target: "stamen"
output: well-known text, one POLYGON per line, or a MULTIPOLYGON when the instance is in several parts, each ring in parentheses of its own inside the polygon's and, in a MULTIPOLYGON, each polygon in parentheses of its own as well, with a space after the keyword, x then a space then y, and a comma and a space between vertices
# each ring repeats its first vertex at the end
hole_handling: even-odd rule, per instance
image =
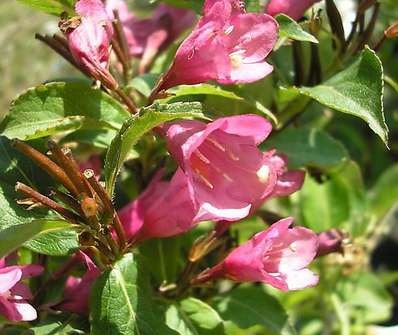
POLYGON ((206 137, 208 138, 206 140, 210 142, 219 149, 224 152, 226 152, 226 148, 219 143, 219 142, 214 139, 210 137, 206 137))
POLYGON ((238 50, 234 52, 232 52, 229 56, 231 62, 231 66, 235 69, 239 68, 242 65, 243 61, 243 56, 245 52, 245 50, 241 49, 243 50, 238 50))
POLYGON ((210 161, 198 150, 200 149, 196 149, 194 153, 198 158, 206 164, 210 164, 210 161))
POLYGON ((196 173, 200 178, 206 185, 207 186, 211 189, 214 189, 214 187, 207 178, 203 176, 199 170, 200 169, 194 169, 194 170, 196 173))
POLYGON ((296 242, 292 242, 289 246, 289 248, 292 252, 296 252, 297 250, 297 244, 296 242))
POLYGON ((225 30, 225 34, 227 35, 231 34, 234 29, 234 26, 230 25, 232 26, 230 26, 225 30))

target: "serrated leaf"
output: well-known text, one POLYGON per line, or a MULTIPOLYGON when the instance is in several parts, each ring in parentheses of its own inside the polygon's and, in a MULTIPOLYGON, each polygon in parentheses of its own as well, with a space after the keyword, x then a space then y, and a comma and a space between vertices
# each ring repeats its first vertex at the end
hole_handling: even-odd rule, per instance
POLYGON ((173 104, 156 104, 142 109, 140 115, 133 116, 124 123, 121 129, 112 142, 106 156, 105 167, 105 172, 106 188, 109 194, 113 194, 116 178, 129 151, 144 134, 165 122, 181 118, 204 117, 202 113, 202 107, 200 103, 175 103, 173 104))
POLYGON ((235 324, 240 328, 245 329, 258 325, 263 326, 274 335, 290 335, 296 333, 289 323, 287 315, 283 308, 275 298, 266 293, 263 287, 257 286, 242 285, 230 291, 224 296, 215 298, 215 307, 223 319, 231 322, 235 324))
POLYGON ((91 335, 176 335, 176 333, 161 322, 160 318, 154 314, 154 310, 151 293, 148 287, 148 281, 138 262, 137 258, 130 252, 114 264, 113 269, 107 271, 97 280, 92 289, 91 303, 91 335))
POLYGON ((31 7, 49 14, 57 15, 58 16, 64 12, 66 12, 71 15, 75 14, 74 13, 74 5, 77 0, 17 0, 20 2, 27 5, 31 6, 31 7))
POLYGON ((279 152, 286 154, 288 158, 289 166, 292 168, 313 167, 322 170, 329 170, 337 167, 347 162, 349 155, 347 151, 341 143, 322 130, 311 128, 289 128, 277 134, 264 142, 263 147, 267 149, 275 149, 279 152))
POLYGON ((166 312, 166 322, 168 326, 176 331, 181 335, 224 335, 223 326, 223 321, 215 310, 202 301, 194 298, 188 298, 169 306, 166 312))
POLYGON ((63 220, 34 220, 28 224, 14 225, 0 231, 0 258, 4 257, 15 250, 26 242, 39 235, 45 233, 53 231, 57 231, 67 229, 72 225, 68 222, 63 220))
POLYGON ((84 127, 92 129, 100 129, 104 128, 115 129, 119 129, 123 122, 131 115, 117 101, 105 93, 97 89, 93 89, 87 82, 80 82, 58 83, 60 82, 45 84, 29 89, 14 100, 11 106, 9 113, 1 124, 0 128, 4 136, 11 138, 18 138, 23 140, 39 138, 61 132, 74 130, 84 127))
POLYGON ((77 250, 79 246, 77 234, 75 230, 70 228, 62 231, 58 231, 54 232, 44 233, 37 237, 31 240, 24 244, 24 246, 33 251, 37 253, 43 254, 51 256, 65 256, 73 254, 77 250))
POLYGON ((383 68, 380 60, 374 51, 366 47, 360 55, 349 67, 318 86, 312 87, 302 87, 297 89, 300 93, 308 96, 322 104, 338 111, 356 116, 367 122, 369 126, 383 141, 387 146, 388 136, 388 129, 385 120, 383 110, 383 68))
POLYGON ((294 20, 288 16, 284 14, 280 14, 275 17, 279 25, 279 34, 281 38, 287 38, 299 41, 304 41, 314 43, 319 43, 317 39, 314 36, 303 30, 301 26, 294 20))

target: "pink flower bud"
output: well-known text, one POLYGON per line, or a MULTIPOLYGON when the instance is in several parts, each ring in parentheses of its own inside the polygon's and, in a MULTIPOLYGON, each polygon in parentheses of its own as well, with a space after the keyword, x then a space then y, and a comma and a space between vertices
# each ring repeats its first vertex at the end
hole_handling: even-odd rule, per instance
POLYGON ((177 161, 187 177, 189 182, 189 188, 198 210, 194 221, 211 220, 220 220, 235 221, 243 218, 250 214, 267 199, 273 196, 285 196, 299 189, 302 185, 304 178, 304 173, 300 171, 287 172, 284 159, 275 155, 273 151, 263 153, 256 147, 271 133, 272 125, 262 117, 254 115, 241 115, 222 118, 208 124, 197 121, 187 120, 165 124, 160 131, 166 136, 169 150, 177 161))
POLYGON ((302 227, 289 228, 293 220, 292 218, 287 218, 277 222, 266 230, 257 234, 247 242, 232 251, 225 259, 225 260, 214 267, 202 273, 196 281, 198 283, 219 278, 227 278, 239 282, 264 282, 284 291, 297 290, 314 286, 318 283, 318 276, 308 269, 307 267, 315 257, 318 249, 318 239, 316 234, 310 230, 302 227))
POLYGON ((68 40, 70 52, 77 63, 85 69, 93 78, 102 82, 107 87, 112 89, 117 87, 117 83, 108 70, 109 62, 109 50, 113 32, 112 24, 106 12, 101 0, 81 0, 76 3, 76 12, 81 16, 79 25, 73 28, 67 29, 66 33, 68 40))
POLYGON ((196 84, 212 80, 225 84, 248 83, 260 80, 272 72, 273 68, 264 60, 271 51, 277 40, 278 30, 278 24, 272 17, 266 14, 245 13, 240 1, 232 0, 206 0, 204 7, 204 15, 194 30, 182 44, 177 51, 173 64, 169 70, 163 77, 157 88, 158 91, 182 84, 196 84))
POLYGON ((21 282, 21 280, 34 276, 40 275, 44 271, 42 267, 37 265, 11 266, 6 266, 4 259, 0 259, 0 314, 11 321, 31 321, 37 319, 37 312, 27 301, 33 298, 32 294, 28 286, 21 282))
POLYGON ((56 306, 57 309, 71 312, 83 315, 89 315, 89 298, 92 286, 95 280, 100 276, 101 272, 87 255, 79 250, 75 256, 81 261, 85 263, 87 270, 85 274, 80 278, 72 276, 68 277, 65 285, 64 294, 64 299, 61 304, 56 306))
POLYGON ((317 257, 327 255, 331 253, 338 252, 342 252, 342 246, 344 237, 345 239, 345 234, 339 230, 337 229, 332 229, 318 234, 319 243, 319 247, 317 253, 317 257))
POLYGON ((270 0, 266 8, 266 12, 270 15, 275 16, 278 14, 285 14, 292 18, 296 20, 300 19, 304 14, 306 10, 310 8, 312 5, 321 0, 270 0))
POLYGON ((179 168, 169 183, 160 180, 162 173, 161 171, 156 175, 147 189, 140 195, 138 199, 129 204, 119 211, 119 216, 129 240, 140 241, 152 238, 168 237, 184 233, 192 229, 198 221, 194 221, 194 217, 196 212, 194 203, 191 197, 187 179, 183 172, 179 168))

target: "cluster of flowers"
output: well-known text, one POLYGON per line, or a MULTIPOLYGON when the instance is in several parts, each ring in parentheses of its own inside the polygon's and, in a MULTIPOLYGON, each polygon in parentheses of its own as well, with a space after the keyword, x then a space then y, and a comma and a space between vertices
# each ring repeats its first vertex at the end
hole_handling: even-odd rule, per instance
MULTIPOLYGON (((268 121, 256 115, 242 115, 222 118, 208 124, 197 121, 187 120, 165 124, 159 128, 159 133, 167 139, 168 150, 177 162, 179 167, 170 181, 162 181, 162 171, 158 172, 148 187, 137 199, 119 211, 119 215, 130 243, 135 244, 149 239, 173 236, 187 232, 203 221, 212 220, 224 228, 253 214, 269 198, 287 196, 300 189, 304 180, 304 171, 287 171, 287 159, 274 151, 262 152, 256 147, 270 135, 272 127, 268 121)), ((278 25, 272 16, 282 12, 298 19, 315 1, 273 0, 266 7, 267 14, 246 13, 241 0, 206 0, 203 14, 193 31, 179 47, 172 65, 159 81, 155 93, 180 84, 195 84, 213 80, 223 84, 246 83, 262 79, 272 71, 272 66, 264 60, 272 50, 278 35, 278 25)), ((79 0, 76 5, 76 11, 79 15, 79 24, 65 31, 72 56, 92 78, 100 81, 108 88, 117 87, 117 82, 109 71, 110 46, 114 32, 112 21, 116 13, 121 21, 128 44, 130 56, 141 58, 140 71, 144 72, 159 51, 165 48, 196 20, 192 12, 160 5, 151 18, 141 19, 128 12, 126 4, 120 0, 109 0, 105 6, 101 0, 79 0)), ((341 239, 324 234, 319 236, 310 230, 302 227, 291 228, 293 218, 286 218, 274 224, 231 252, 223 261, 204 273, 201 280, 205 281, 220 278, 227 278, 240 282, 264 282, 285 291, 310 287, 318 283, 318 276, 307 268, 314 258, 337 249, 341 239)), ((6 266, 4 259, 0 264, 0 313, 12 321, 36 319, 36 312, 26 301, 32 297, 27 287, 20 283, 21 279, 40 274, 42 268, 38 266, 6 266)), ((81 278, 70 277, 67 281, 64 302, 55 307, 83 314, 88 312, 87 302, 91 285, 101 272, 87 256, 80 252, 76 256, 87 264, 87 274, 81 278)))

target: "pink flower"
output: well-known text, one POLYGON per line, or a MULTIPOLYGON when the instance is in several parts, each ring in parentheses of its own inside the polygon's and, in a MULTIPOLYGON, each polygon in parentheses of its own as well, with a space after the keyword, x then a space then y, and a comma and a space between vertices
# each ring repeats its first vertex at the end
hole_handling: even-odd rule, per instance
POLYGON ((141 58, 140 68, 140 72, 143 73, 147 67, 161 50, 166 48, 188 28, 192 26, 196 19, 195 13, 189 10, 180 9, 161 4, 157 7, 151 17, 147 18, 140 18, 135 16, 129 12, 126 3, 122 0, 112 0, 107 2, 107 10, 109 15, 113 16, 113 10, 118 10, 119 15, 129 47, 130 55, 141 58))
POLYGON ((225 277, 238 282, 264 282, 284 291, 301 289, 314 286, 318 283, 318 276, 308 269, 307 267, 315 257, 318 249, 318 239, 316 234, 310 230, 302 227, 289 228, 293 220, 292 218, 287 218, 277 222, 266 230, 257 234, 250 240, 232 251, 225 259, 225 260, 214 267, 202 273, 196 282, 199 283, 218 278, 225 277))
POLYGON ((206 0, 204 8, 204 15, 200 20, 196 28, 182 44, 176 54, 173 65, 163 77, 157 88, 157 92, 181 84, 196 84, 212 80, 225 84, 248 83, 260 80, 272 72, 273 67, 263 60, 272 50, 277 40, 278 30, 278 24, 271 16, 264 14, 245 13, 240 5, 241 1, 231 0, 206 0))
POLYGON ((37 265, 9 266, 5 266, 5 260, 1 258, 0 263, 0 314, 1 314, 11 321, 31 321, 37 319, 37 311, 26 301, 33 298, 32 294, 28 286, 22 283, 21 280, 34 276, 40 275, 44 271, 42 267, 37 265))
POLYGON ((296 20, 300 19, 304 14, 306 10, 312 6, 312 5, 321 0, 270 0, 266 8, 266 13, 270 15, 275 16, 278 14, 285 14, 292 18, 296 20))
POLYGON ((70 52, 77 63, 81 66, 95 79, 100 81, 109 88, 113 88, 117 87, 117 83, 108 70, 109 60, 109 50, 113 32, 112 24, 106 12, 101 0, 81 0, 76 3, 75 9, 80 16, 81 23, 76 27, 71 27, 66 29, 66 33, 68 40, 70 52))
POLYGON ((219 220, 235 221, 243 218, 250 214, 268 198, 274 196, 285 196, 299 189, 302 185, 304 178, 304 173, 300 171, 286 172, 285 161, 280 157, 275 155, 273 151, 263 153, 257 147, 270 133, 272 129, 271 124, 263 118, 255 115, 242 115, 222 118, 207 125, 198 121, 186 120, 165 124, 160 131, 166 136, 169 150, 188 178, 189 191, 198 210, 194 221, 211 220, 219 220))
POLYGON ((80 278, 72 276, 68 277, 65 285, 64 294, 64 299, 62 303, 56 306, 58 309, 67 311, 83 315, 88 315, 89 311, 88 304, 92 285, 96 279, 100 276, 101 272, 87 255, 80 251, 75 255, 83 262, 84 262, 87 268, 87 272, 80 278))
POLYGON ((184 233, 192 229, 197 223, 194 218, 196 212, 194 204, 189 192, 187 179, 182 171, 179 168, 169 183, 160 180, 162 173, 161 171, 156 175, 146 190, 140 195, 138 199, 129 204, 119 211, 119 215, 127 236, 129 240, 140 241, 152 238, 168 237, 184 233))

